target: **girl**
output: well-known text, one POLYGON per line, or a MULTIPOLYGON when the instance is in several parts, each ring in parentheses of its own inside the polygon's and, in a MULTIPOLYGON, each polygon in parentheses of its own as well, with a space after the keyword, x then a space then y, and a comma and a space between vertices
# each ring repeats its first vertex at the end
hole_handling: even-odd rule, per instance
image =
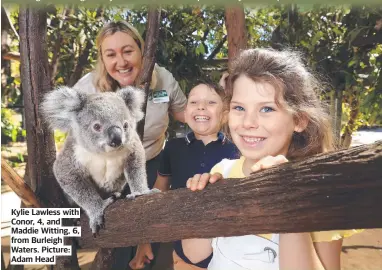
MULTIPOLYGON (((334 144, 329 118, 315 92, 321 86, 303 64, 298 54, 287 51, 281 52, 269 49, 250 49, 242 52, 232 65, 227 83, 229 110, 229 127, 231 137, 243 156, 237 160, 223 160, 212 169, 211 174, 196 175, 188 180, 187 187, 194 191, 203 189, 208 182, 213 183, 222 178, 240 178, 248 176, 253 172, 292 160, 299 159, 334 149, 334 144)), ((229 269, 340 269, 340 255, 342 244, 341 238, 355 232, 354 231, 340 231, 305 233, 250 235, 235 237, 220 237, 212 239, 195 239, 181 240, 185 255, 194 263, 207 258, 213 251, 213 257, 207 269, 229 269)))

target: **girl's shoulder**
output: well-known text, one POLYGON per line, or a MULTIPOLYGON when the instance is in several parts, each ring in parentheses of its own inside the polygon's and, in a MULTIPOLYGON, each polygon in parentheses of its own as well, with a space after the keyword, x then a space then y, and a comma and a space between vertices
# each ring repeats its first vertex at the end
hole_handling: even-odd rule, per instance
POLYGON ((355 234, 359 233, 363 231, 363 229, 350 229, 352 230, 348 230, 328 231, 324 231, 312 232, 311 235, 313 242, 328 242, 338 240, 349 237, 355 234))
POLYGON ((227 177, 236 178, 245 177, 239 174, 242 172, 242 164, 244 160, 242 156, 241 158, 237 159, 224 159, 213 167, 210 172, 211 174, 215 173, 219 173, 223 175, 224 178, 229 178, 227 177))

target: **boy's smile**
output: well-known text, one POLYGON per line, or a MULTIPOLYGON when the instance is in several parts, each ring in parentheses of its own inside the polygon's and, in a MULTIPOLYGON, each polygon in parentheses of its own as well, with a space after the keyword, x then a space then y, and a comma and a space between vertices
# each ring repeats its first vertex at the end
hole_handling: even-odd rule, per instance
POLYGON ((221 125, 223 114, 223 103, 219 95, 212 89, 208 86, 204 84, 199 84, 191 90, 190 94, 189 94, 187 106, 185 110, 185 118, 186 122, 194 132, 196 138, 200 140, 204 137, 208 136, 212 138, 212 140, 216 140, 218 131, 219 131, 221 125))

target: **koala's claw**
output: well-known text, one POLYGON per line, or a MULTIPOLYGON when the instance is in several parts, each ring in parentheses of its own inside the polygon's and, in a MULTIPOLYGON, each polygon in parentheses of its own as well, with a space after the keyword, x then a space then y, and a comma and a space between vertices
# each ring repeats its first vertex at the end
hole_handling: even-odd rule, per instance
POLYGON ((135 198, 143 195, 147 195, 162 192, 158 189, 155 188, 153 189, 142 192, 134 192, 132 193, 127 195, 126 198, 126 199, 131 200, 135 199, 135 198))
POLYGON ((146 194, 149 194, 159 193, 162 191, 156 188, 154 188, 148 191, 150 192, 146 194))
POLYGON ((114 196, 115 200, 120 199, 122 195, 122 193, 120 192, 115 192, 115 194, 114 192, 112 196, 114 196))

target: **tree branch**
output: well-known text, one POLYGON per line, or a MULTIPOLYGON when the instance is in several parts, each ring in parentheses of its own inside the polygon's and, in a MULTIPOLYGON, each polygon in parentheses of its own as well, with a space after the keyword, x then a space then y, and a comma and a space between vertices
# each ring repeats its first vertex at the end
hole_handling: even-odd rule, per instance
POLYGON ((58 63, 59 63, 60 51, 62 44, 63 37, 62 36, 60 31, 62 30, 65 21, 67 16, 71 13, 71 8, 65 7, 62 13, 62 18, 59 22, 58 29, 56 29, 57 37, 55 45, 53 49, 52 55, 52 60, 50 65, 51 75, 51 84, 55 86, 55 77, 57 73, 58 63))
POLYGON ((8 164, 5 159, 2 158, 1 161, 1 179, 14 191, 27 207, 38 207, 38 208, 42 207, 42 206, 38 199, 32 190, 24 181, 8 164))
POLYGON ((314 156, 305 160, 289 163, 254 174, 247 178, 231 180, 227 179, 209 186, 205 190, 197 192, 182 189, 141 197, 134 201, 120 200, 109 207, 106 212, 106 228, 95 240, 89 230, 86 214, 81 217, 83 247, 118 247, 150 242, 167 242, 181 239, 268 233, 306 232, 315 231, 382 227, 382 212, 379 208, 382 204, 382 141, 373 144, 354 147, 347 150, 314 156))
POLYGON ((223 46, 227 39, 227 35, 226 34, 223 38, 211 53, 207 58, 208 61, 213 60, 216 55, 217 54, 218 54, 223 46))
POLYGON ((374 31, 370 34, 366 36, 364 35, 364 31, 361 31, 361 33, 355 37, 353 41, 351 43, 352 46, 359 47, 374 45, 378 44, 382 44, 382 30, 381 30, 374 32, 374 31))
MULTIPOLYGON (((78 81, 81 77, 83 72, 84 67, 87 65, 90 52, 94 45, 89 39, 86 43, 85 47, 78 58, 76 65, 73 72, 70 77, 68 82, 68 86, 73 87, 78 81)), ((99 17, 103 16, 104 12, 103 6, 100 6, 97 10, 96 15, 96 19, 101 18, 99 17)))
MULTIPOLYGON (((160 17, 161 11, 156 6, 151 6, 148 12, 147 27, 147 31, 144 50, 143 59, 143 63, 141 72, 139 75, 137 85, 144 89, 146 98, 142 110, 146 113, 147 103, 147 98, 150 91, 150 85, 152 78, 152 74, 154 69, 156 58, 156 51, 159 34, 160 17)), ((138 124, 137 130, 140 137, 143 141, 144 134, 145 116, 138 124)))

